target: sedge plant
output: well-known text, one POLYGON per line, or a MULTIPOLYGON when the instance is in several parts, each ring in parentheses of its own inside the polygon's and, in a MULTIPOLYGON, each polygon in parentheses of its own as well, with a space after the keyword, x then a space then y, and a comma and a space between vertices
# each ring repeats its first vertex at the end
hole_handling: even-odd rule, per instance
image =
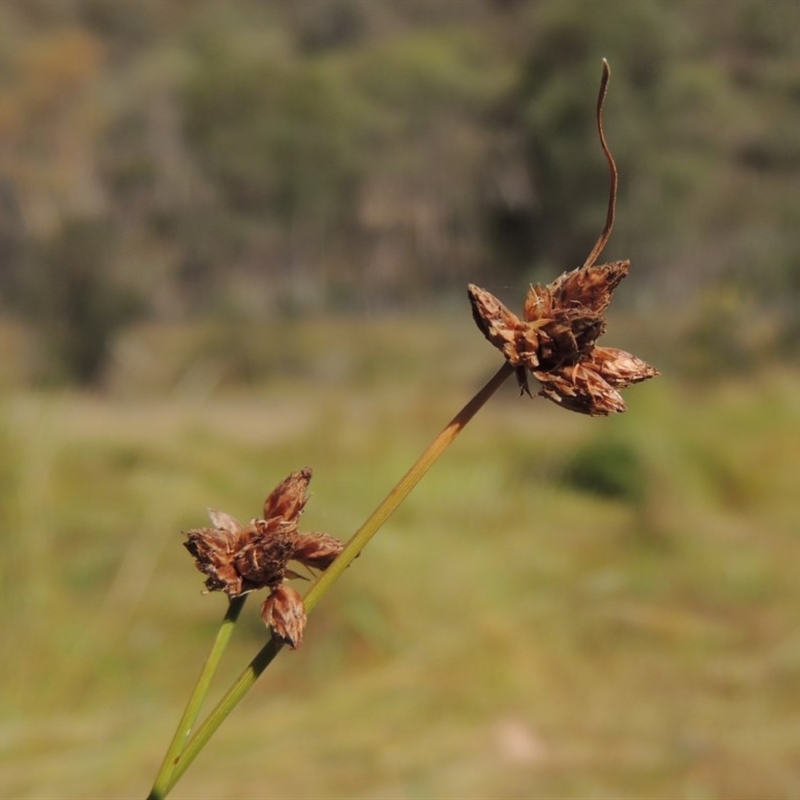
POLYGON ((628 260, 595 265, 613 229, 618 183, 617 169, 604 135, 602 112, 611 71, 605 59, 596 109, 597 133, 611 173, 606 225, 582 267, 564 273, 546 286, 530 286, 519 318, 489 292, 471 284, 467 290, 477 328, 505 357, 501 367, 449 422, 346 544, 323 532, 301 533, 298 522, 306 502, 311 470, 307 468, 292 473, 273 490, 265 501, 262 517, 243 525, 224 512, 209 511, 212 527, 188 531, 185 545, 206 577, 206 591, 221 591, 229 595, 228 609, 157 775, 148 800, 163 800, 236 705, 285 646, 295 650, 301 643, 308 615, 489 398, 513 373, 522 393, 530 394, 528 374, 540 383, 539 395, 569 410, 597 417, 626 410, 619 390, 659 374, 655 369, 628 352, 595 344, 607 325, 604 314, 614 291, 629 270, 628 260), (196 723, 217 667, 248 595, 260 589, 269 589, 260 611, 271 636, 201 724, 196 723), (300 576, 288 564, 303 565, 322 572, 303 598, 287 581, 300 576))

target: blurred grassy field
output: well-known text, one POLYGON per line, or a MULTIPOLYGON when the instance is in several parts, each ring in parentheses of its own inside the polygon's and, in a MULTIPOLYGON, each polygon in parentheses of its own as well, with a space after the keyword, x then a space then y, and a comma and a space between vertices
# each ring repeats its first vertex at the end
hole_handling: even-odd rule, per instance
MULTIPOLYGON (((538 797, 788 798, 800 795, 800 374, 765 368, 756 375, 689 386, 668 376, 628 391, 629 414, 604 421, 581 418, 505 387, 470 426, 312 616, 303 648, 281 654, 176 788, 173 797, 515 798, 538 797)), ((468 320, 452 324, 400 318, 371 323, 329 319, 233 333, 215 348, 195 346, 204 334, 142 329, 121 344, 106 396, 34 392, 7 385, 0 400, 0 518, 2 522, 3 645, 0 660, 0 797, 144 797, 225 607, 224 596, 201 596, 202 577, 181 545, 180 531, 204 524, 207 505, 246 519, 257 514, 267 492, 290 471, 309 464, 316 471, 303 528, 348 537, 432 438, 498 364, 468 320)), ((249 601, 220 673, 220 685, 235 677, 266 638, 256 610, 261 599, 249 601)))

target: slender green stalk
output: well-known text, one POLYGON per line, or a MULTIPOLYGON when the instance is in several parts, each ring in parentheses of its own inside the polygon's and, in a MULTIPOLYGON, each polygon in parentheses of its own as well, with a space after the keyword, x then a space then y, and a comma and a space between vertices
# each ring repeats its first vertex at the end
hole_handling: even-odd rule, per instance
POLYGON ((151 794, 147 800, 161 800, 167 795, 233 709, 240 701, 283 647, 282 644, 271 638, 258 653, 240 676, 199 727, 175 760, 173 769, 167 779, 161 794, 151 794))
POLYGON ((360 553, 366 545, 458 435, 477 412, 512 373, 512 368, 505 361, 503 365, 487 383, 456 415, 441 432, 348 542, 342 552, 334 562, 320 577, 304 598, 304 604, 307 612, 311 611, 325 593, 360 553))
POLYGON ((181 752, 189 737, 220 661, 247 597, 245 595, 231 599, 211 650, 169 746, 156 778, 148 800, 161 800, 173 784, 170 780, 181 752))
MULTIPOLYGON (((310 612, 324 594, 359 554, 365 546, 477 412, 512 373, 512 368, 506 362, 487 383, 458 413, 442 431, 348 542, 340 555, 319 579, 304 598, 305 611, 310 612)), ((271 639, 259 652, 203 722, 174 760, 173 767, 164 784, 159 786, 160 794, 152 793, 147 800, 162 800, 177 782, 217 729, 283 647, 271 639)))

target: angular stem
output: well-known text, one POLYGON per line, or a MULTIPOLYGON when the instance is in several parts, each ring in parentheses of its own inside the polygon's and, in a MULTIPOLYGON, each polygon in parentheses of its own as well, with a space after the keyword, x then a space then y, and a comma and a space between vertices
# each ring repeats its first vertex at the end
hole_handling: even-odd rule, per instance
MULTIPOLYGON (((359 554, 366 545, 478 411, 514 371, 506 362, 478 393, 467 403, 441 432, 348 542, 336 560, 322 575, 304 598, 305 609, 309 613, 325 593, 359 554)), ((159 787, 160 794, 152 793, 147 800, 162 800, 177 782, 217 729, 280 651, 283 646, 271 639, 263 647, 188 741, 182 751, 173 758, 172 771, 166 777, 166 782, 159 787)))
POLYGON ((247 597, 247 594, 231 599, 211 650, 184 711, 157 775, 148 800, 162 800, 174 783, 171 779, 180 754, 189 737, 220 661, 247 597))
POLYGON ((310 612, 324 594, 360 553, 365 546, 449 446, 477 412, 513 372, 513 368, 506 362, 487 383, 456 415, 441 432, 354 535, 350 539, 341 553, 333 563, 320 577, 304 597, 305 611, 310 612))

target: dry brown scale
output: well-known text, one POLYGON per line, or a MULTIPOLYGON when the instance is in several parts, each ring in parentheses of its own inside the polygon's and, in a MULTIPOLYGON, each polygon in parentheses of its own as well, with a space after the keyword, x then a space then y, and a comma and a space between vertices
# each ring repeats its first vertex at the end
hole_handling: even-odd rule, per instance
POLYGON ((306 620, 302 596, 295 590, 283 584, 286 580, 302 576, 287 567, 292 560, 311 568, 325 570, 341 552, 344 543, 325 533, 300 533, 297 522, 307 501, 307 489, 313 472, 308 468, 290 474, 265 500, 262 519, 253 519, 245 527, 225 512, 209 510, 209 516, 214 527, 187 531, 185 546, 194 557, 197 568, 206 575, 206 591, 224 591, 231 599, 262 588, 271 590, 261 609, 262 620, 272 629, 274 636, 294 649, 301 643, 306 620))

